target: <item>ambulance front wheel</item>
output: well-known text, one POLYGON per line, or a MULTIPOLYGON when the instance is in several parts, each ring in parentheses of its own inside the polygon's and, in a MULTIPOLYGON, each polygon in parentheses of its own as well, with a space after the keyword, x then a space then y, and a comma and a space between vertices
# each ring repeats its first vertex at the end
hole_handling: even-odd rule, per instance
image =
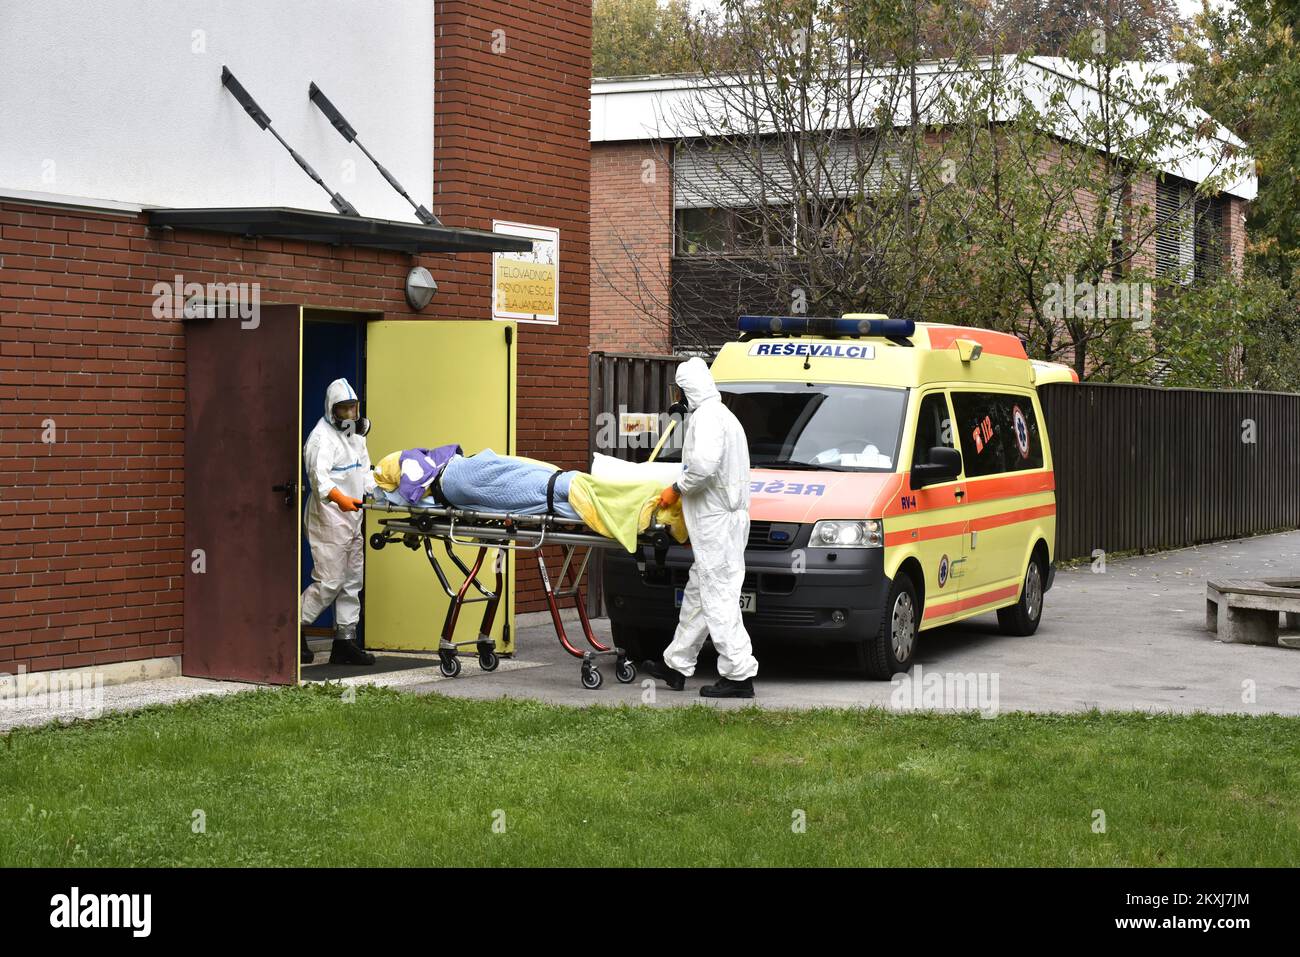
POLYGON ((1000 630, 1005 634, 1015 636, 1029 636, 1035 633, 1040 622, 1043 608, 1043 588, 1044 572, 1039 558, 1036 554, 1029 561, 1022 584, 1020 600, 1015 605, 997 610, 997 614, 1000 630))
POLYGON ((900 571, 891 586, 876 633, 870 636, 858 646, 859 668, 866 677, 876 680, 888 680, 898 673, 905 673, 910 669, 914 657, 921 614, 921 606, 911 579, 905 572, 900 571))

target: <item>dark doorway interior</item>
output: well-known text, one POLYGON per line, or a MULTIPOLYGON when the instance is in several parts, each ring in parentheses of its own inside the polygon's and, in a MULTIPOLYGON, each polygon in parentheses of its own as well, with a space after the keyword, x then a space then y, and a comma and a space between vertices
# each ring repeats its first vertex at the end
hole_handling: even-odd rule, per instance
MULTIPOLYGON (((340 377, 347 378, 362 399, 363 415, 365 410, 365 314, 307 309, 303 316, 301 419, 303 443, 322 415, 325 391, 329 383, 340 377)), ((314 624, 306 629, 307 637, 316 638, 332 636, 334 621, 332 607, 326 609, 314 624)), ((311 552, 304 537, 302 550, 300 591, 311 583, 312 560, 311 552)), ((300 466, 304 498, 311 492, 305 469, 300 466)), ((357 630, 357 640, 364 646, 364 614, 357 630)))

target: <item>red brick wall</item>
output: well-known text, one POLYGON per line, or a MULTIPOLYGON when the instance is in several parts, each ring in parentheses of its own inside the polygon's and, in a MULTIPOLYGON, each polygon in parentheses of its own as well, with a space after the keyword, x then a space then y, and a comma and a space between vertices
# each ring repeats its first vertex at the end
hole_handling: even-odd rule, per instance
MULTIPOLYGON (((153 284, 182 274, 187 282, 260 281, 262 302, 290 302, 410 317, 401 289, 412 260, 403 254, 186 232, 150 237, 137 215, 62 210, 0 200, 0 410, 0 671, 53 669, 179 654, 182 645, 184 338, 181 322, 152 316, 153 284), (57 427, 57 443, 41 443, 46 419, 57 427)), ((520 326, 517 453, 550 459, 567 468, 586 467, 589 256, 588 250, 590 3, 437 3, 435 210, 447 225, 490 228, 493 216, 560 228, 560 327, 520 326), (492 29, 506 30, 507 53, 491 53, 492 29)), ((489 254, 419 256, 440 287, 424 318, 489 318, 491 266, 489 254)), ((541 609, 536 574, 521 561, 517 609, 541 609)))
MULTIPOLYGON (((590 151, 591 3, 574 0, 472 0, 438 0, 435 11, 437 74, 435 85, 435 213, 448 225, 490 229, 493 217, 559 229, 560 276, 559 326, 519 323, 518 454, 545 459, 567 469, 587 469, 588 401, 590 151)), ((465 264, 465 282, 455 302, 469 316, 491 315, 491 265, 486 257, 465 264)), ((544 609, 537 569, 520 560, 517 596, 518 611, 544 609)))
POLYGON ((1244 261, 1247 240, 1245 226, 1245 219, 1248 209, 1248 202, 1236 196, 1227 196, 1227 208, 1225 212, 1224 234, 1225 240, 1225 266, 1236 275, 1241 275, 1244 268, 1244 261))
POLYGON ((591 350, 666 354, 672 351, 669 303, 673 216, 670 166, 651 143, 598 143, 592 148, 591 165, 591 350))

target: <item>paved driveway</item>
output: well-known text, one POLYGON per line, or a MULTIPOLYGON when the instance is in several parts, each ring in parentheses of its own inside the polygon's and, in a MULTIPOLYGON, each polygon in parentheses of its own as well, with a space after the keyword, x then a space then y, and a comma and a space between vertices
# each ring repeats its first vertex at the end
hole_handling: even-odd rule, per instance
MULTIPOLYGON (((1204 628, 1204 590, 1207 577, 1300 576, 1300 530, 1108 563, 1102 575, 1087 566, 1059 571, 1037 635, 1025 639, 1001 636, 992 614, 922 635, 917 663, 906 685, 853 678, 846 649, 759 649, 758 705, 775 708, 831 706, 932 707, 996 712, 1105 709, 1300 714, 1300 649, 1223 644, 1204 628)), ((708 702, 698 697, 698 687, 716 677, 711 666, 702 668, 683 693, 616 683, 611 659, 605 659, 603 688, 591 692, 580 687, 578 663, 561 651, 546 613, 518 617, 518 655, 492 674, 479 672, 475 659, 467 656, 461 678, 442 679, 434 655, 385 654, 379 669, 316 666, 306 671, 307 679, 379 684, 415 693, 435 692, 469 698, 524 697, 562 704, 620 704, 742 706, 748 702, 708 702)), ((234 693, 257 686, 175 677, 103 688, 92 712, 81 701, 69 707, 0 701, 0 729, 173 702, 201 695, 234 693)), ((595 621, 597 633, 609 639, 608 620, 595 621)), ((571 615, 569 634, 579 634, 576 615, 571 615)))
MULTIPOLYGON (((993 613, 922 635, 910 688, 854 678, 847 670, 848 656, 831 650, 759 649, 758 704, 769 707, 858 706, 927 702, 926 694, 943 676, 955 691, 964 687, 960 675, 983 680, 984 696, 966 706, 989 710, 1076 711, 1090 708, 1300 714, 1300 649, 1223 644, 1204 628, 1204 590, 1207 577, 1300 576, 1300 532, 1292 532, 1108 562, 1102 574, 1088 566, 1061 570, 1046 600, 1044 618, 1036 635, 1024 639, 1000 635, 993 613)), ((561 652, 547 616, 520 616, 518 658, 544 666, 495 675, 476 674, 477 666, 467 661, 466 678, 406 686, 411 691, 430 690, 466 697, 520 696, 567 704, 643 703, 641 681, 625 686, 614 681, 612 662, 602 668, 606 683, 596 692, 581 688, 577 662, 561 652)), ((651 703, 658 706, 699 703, 698 686, 714 679, 711 668, 689 681, 686 693, 674 693, 659 687, 651 703)), ((597 633, 609 637, 608 620, 595 621, 597 633)), ((962 704, 950 694, 945 706, 962 704)), ((569 633, 579 634, 575 616, 569 633)))

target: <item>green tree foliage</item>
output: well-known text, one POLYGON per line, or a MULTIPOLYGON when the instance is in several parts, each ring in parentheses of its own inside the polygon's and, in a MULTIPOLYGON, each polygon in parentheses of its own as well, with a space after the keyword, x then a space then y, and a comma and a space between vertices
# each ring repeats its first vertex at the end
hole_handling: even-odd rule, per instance
POLYGON ((1176 48, 1179 30, 1183 23, 1175 0, 992 0, 985 18, 984 49, 1001 52, 1023 52, 1051 56, 1066 56, 1076 38, 1095 29, 1113 32, 1122 27, 1135 41, 1131 55, 1140 59, 1169 59, 1176 48))
POLYGON ((1183 387, 1253 389, 1294 392, 1300 390, 1300 319, 1292 293, 1256 260, 1248 260, 1243 275, 1200 285, 1162 303, 1155 337, 1168 362, 1162 384, 1183 387))
MULTIPOLYGON (((720 17, 707 31, 689 24, 684 32, 690 67, 703 80, 673 117, 687 129, 712 133, 654 144, 657 154, 694 169, 690 217, 677 220, 679 256, 669 272, 676 343, 703 350, 728 337, 737 312, 832 314, 867 311, 1001 329, 1021 335, 1033 356, 1071 363, 1084 379, 1283 390, 1300 387, 1300 321, 1280 274, 1259 255, 1215 278, 1210 254, 1193 283, 1155 253, 1161 230, 1189 236, 1181 224, 1243 172, 1244 155, 1195 106, 1203 102, 1244 135, 1264 135, 1263 169, 1276 168, 1276 185, 1259 216, 1275 260, 1295 252, 1296 162, 1300 109, 1288 109, 1290 73, 1272 74, 1260 49, 1208 52, 1192 75, 1150 62, 1160 38, 1181 41, 1169 3, 1132 0, 1082 8, 1059 3, 1045 20, 1055 60, 1044 68, 1033 60, 1043 46, 988 59, 989 40, 1013 9, 1029 11, 1031 0, 721 0, 720 17), (1173 157, 1198 170, 1199 185, 1173 214, 1156 210, 1156 186, 1173 157), (706 247, 724 231, 740 242, 721 255, 680 256, 697 241, 706 247), (1229 99, 1230 76, 1248 65, 1261 71, 1229 99), (1093 298, 1062 300, 1075 290, 1092 290, 1093 298)), ((1248 14, 1261 0, 1244 0, 1244 19, 1223 21, 1257 43, 1291 49, 1291 31, 1259 33, 1248 14)), ((641 275, 622 286, 635 304, 641 275)))
POLYGON ((1219 8, 1206 8, 1195 18, 1199 31, 1184 48, 1181 56, 1192 65, 1197 94, 1206 109, 1248 143, 1257 165, 1260 192, 1251 207, 1248 229, 1252 239, 1252 253, 1269 261, 1267 266, 1288 282, 1300 251, 1300 91, 1300 51, 1297 35, 1300 30, 1300 3, 1295 0, 1239 0, 1219 8))
MULTIPOLYGON (((1151 252, 1158 231, 1171 225, 1172 216, 1161 221, 1144 197, 1171 157, 1202 160, 1213 170, 1200 187, 1209 196, 1241 172, 1222 142, 1194 118, 1188 85, 1162 70, 1134 67, 1142 39, 1122 22, 1108 31, 1090 26, 1071 41, 1055 74, 1035 74, 1028 84, 1017 78, 1014 66, 1006 69, 1008 82, 989 81, 988 94, 996 98, 1002 122, 989 124, 983 113, 967 112, 964 122, 952 125, 940 148, 950 157, 950 181, 921 184, 932 206, 930 242, 923 255, 939 264, 924 312, 1017 333, 1029 342, 1031 354, 1072 364, 1081 377, 1107 381, 1145 381, 1165 374, 1181 341, 1155 334, 1166 300, 1184 292, 1185 275, 1158 274, 1151 252)), ((1193 210, 1183 207, 1177 214, 1184 222, 1193 210)))
POLYGON ((662 4, 655 0, 595 0, 593 7, 593 76, 598 77, 628 76, 690 72, 694 67, 687 31, 692 18, 687 0, 669 0, 662 4))

